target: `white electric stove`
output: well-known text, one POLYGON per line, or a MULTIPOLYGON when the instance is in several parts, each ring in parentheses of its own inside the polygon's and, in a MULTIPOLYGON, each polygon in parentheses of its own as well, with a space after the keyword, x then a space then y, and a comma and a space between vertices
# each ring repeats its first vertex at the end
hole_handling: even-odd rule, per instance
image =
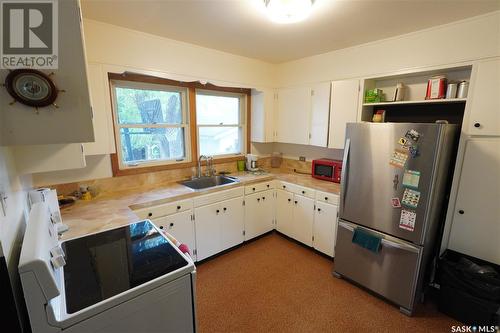
POLYGON ((194 263, 175 246, 148 220, 138 222, 126 226, 60 242, 46 203, 36 203, 32 208, 23 243, 19 266, 19 272, 33 333, 69 332, 196 332, 195 309, 195 280, 196 272, 194 263))

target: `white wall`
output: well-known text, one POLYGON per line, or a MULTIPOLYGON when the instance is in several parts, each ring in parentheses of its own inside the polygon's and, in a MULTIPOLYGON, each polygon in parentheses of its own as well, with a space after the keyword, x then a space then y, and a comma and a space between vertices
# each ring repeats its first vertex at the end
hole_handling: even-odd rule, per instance
POLYGON ((238 85, 248 87, 274 87, 276 66, 259 60, 248 58, 161 37, 92 20, 84 19, 84 25, 85 41, 88 61, 114 65, 133 67, 147 70, 164 72, 170 74, 173 79, 177 76, 238 85))
MULTIPOLYGON (((11 287, 12 287, 16 305, 22 316, 24 307, 23 296, 17 271, 18 262, 25 228, 28 210, 27 205, 27 192, 31 187, 31 176, 22 176, 18 175, 15 169, 14 160, 10 148, 4 147, 0 147, 0 191, 5 193, 7 197, 6 202, 6 215, 0 207, 0 255, 5 256, 10 277, 11 287)), ((8 321, 14 319, 10 318, 8 321)))
POLYGON ((500 11, 492 13, 396 37, 305 58, 277 65, 279 86, 286 86, 306 83, 368 76, 372 76, 415 68, 442 65, 491 57, 500 55, 500 11))

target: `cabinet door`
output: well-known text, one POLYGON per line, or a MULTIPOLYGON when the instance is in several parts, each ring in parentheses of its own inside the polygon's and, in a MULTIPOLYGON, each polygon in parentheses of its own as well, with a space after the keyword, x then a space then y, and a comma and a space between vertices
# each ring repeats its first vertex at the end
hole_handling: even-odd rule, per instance
POLYGON ((86 166, 86 162, 84 152, 84 148, 82 144, 54 144, 50 145, 32 145, 16 146, 12 148, 18 174, 28 174, 52 171, 54 171, 83 168, 86 166))
POLYGON ((263 234, 273 229, 273 203, 272 190, 269 190, 245 196, 245 240, 248 240, 263 234))
POLYGON ((477 67, 473 84, 471 88, 471 95, 468 97, 470 105, 470 114, 468 128, 468 133, 472 135, 489 135, 500 136, 500 130, 500 59, 478 62, 477 67))
POLYGON ((101 64, 89 63, 87 67, 88 71, 91 104, 93 112, 93 121, 95 140, 91 143, 85 143, 85 155, 92 155, 109 154, 113 152, 110 148, 110 136, 108 119, 110 115, 109 115, 105 105, 106 101, 106 95, 105 82, 107 78, 104 73, 101 64))
POLYGON ((174 237, 180 242, 185 244, 190 248, 192 256, 195 248, 195 243, 194 224, 191 218, 192 214, 192 210, 188 210, 183 212, 162 217, 152 220, 160 229, 164 230, 170 234, 174 237))
POLYGON ((309 143, 311 145, 323 147, 327 147, 328 141, 328 136, 330 101, 330 82, 316 84, 312 87, 311 116, 310 136, 309 143))
POLYGON ((282 233, 292 238, 293 228, 293 207, 294 203, 293 200, 293 193, 278 189, 276 192, 276 222, 277 230, 282 233))
POLYGON ((280 89, 278 93, 278 117, 277 132, 278 142, 300 144, 309 144, 309 128, 311 104, 311 91, 309 87, 300 87, 298 88, 290 88, 280 89))
POLYGON ((219 203, 209 205, 195 208, 195 229, 196 239, 197 261, 202 260, 215 254, 221 251, 221 208, 219 203))
POLYGON ((466 144, 464 158, 451 230, 449 244, 450 249, 495 263, 500 265, 500 248, 499 244, 500 226, 499 220, 500 210, 500 138, 478 139, 470 139, 466 144))
POLYGON ((334 245, 336 237, 337 214, 338 206, 324 203, 322 202, 316 202, 316 208, 314 217, 313 232, 313 247, 317 250, 332 257, 334 256, 334 245))
POLYGON ((251 97, 252 98, 251 105, 251 141, 254 142, 266 143, 274 141, 274 110, 275 98, 276 92, 272 89, 262 89, 262 91, 253 89, 251 97))
POLYGON ((221 220, 220 226, 221 240, 221 251, 242 243, 244 239, 243 233, 244 227, 244 216, 243 197, 239 197, 233 199, 227 200, 220 203, 221 212, 220 216, 221 220))
POLYGON ((346 80, 342 81, 336 81, 332 82, 330 118, 328 148, 344 149, 345 131, 346 123, 351 122, 356 122, 357 118, 359 91, 359 80, 346 80))
POLYGON ((292 226, 293 230, 292 233, 292 237, 298 241, 309 246, 312 246, 312 233, 313 229, 314 209, 314 200, 300 195, 294 195, 293 220, 292 226))

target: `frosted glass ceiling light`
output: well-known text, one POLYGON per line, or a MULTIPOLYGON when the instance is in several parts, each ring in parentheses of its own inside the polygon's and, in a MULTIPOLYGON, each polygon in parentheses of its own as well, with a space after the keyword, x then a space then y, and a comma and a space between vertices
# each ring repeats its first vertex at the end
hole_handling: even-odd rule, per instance
POLYGON ((269 18, 273 21, 277 23, 293 23, 301 21, 308 17, 311 11, 314 0, 264 0, 265 5, 268 13, 269 18))

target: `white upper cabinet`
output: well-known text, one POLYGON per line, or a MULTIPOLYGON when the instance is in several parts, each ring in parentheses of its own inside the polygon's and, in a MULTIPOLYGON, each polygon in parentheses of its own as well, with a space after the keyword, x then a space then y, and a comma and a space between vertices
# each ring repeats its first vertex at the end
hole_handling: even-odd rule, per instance
POLYGON ((331 103, 330 116, 329 133, 328 148, 344 149, 345 131, 346 123, 351 122, 356 122, 357 118, 359 95, 359 80, 344 80, 342 81, 336 81, 332 82, 331 91, 331 103))
POLYGON ((110 98, 107 74, 103 69, 102 64, 92 63, 88 63, 88 74, 92 107, 94 116, 93 123, 95 134, 95 141, 90 143, 85 143, 85 155, 97 155, 114 153, 114 139, 113 134, 110 130, 112 123, 111 113, 106 104, 110 102, 110 98))
POLYGON ((468 99, 469 116, 467 130, 468 134, 475 135, 479 135, 500 136, 500 57, 496 59, 478 62, 474 67, 473 72, 473 77, 471 81, 471 90, 468 99))
MULTIPOLYGON (((83 30, 80 13, 79 1, 73 0, 67 1, 58 1, 58 41, 58 68, 51 70, 40 70, 53 80, 57 89, 61 90, 55 102, 57 106, 47 106, 39 109, 36 115, 35 108, 19 103, 10 104, 13 100, 4 87, 0 87, 0 109, 2 113, 0 127, 0 145, 35 145, 91 142, 95 140, 92 121, 92 114, 87 81, 86 64, 83 37, 83 30)), ((7 70, 0 70, 0 81, 4 82, 8 72, 7 70)))
POLYGON ((278 93, 278 105, 277 142, 309 145, 313 145, 326 147, 327 142, 328 130, 329 103, 330 99, 329 83, 320 83, 310 86, 308 86, 280 89, 278 93))
POLYGON ((310 139, 309 144, 315 146, 326 147, 328 142, 328 126, 330 106, 330 82, 316 84, 312 87, 311 102, 311 112, 310 135, 310 139))
POLYGON ((275 115, 277 92, 273 89, 263 88, 265 89, 252 89, 251 102, 251 141, 253 142, 266 143, 275 141, 275 131, 274 127, 275 119, 275 115))
POLYGON ((309 142, 309 130, 311 99, 311 91, 309 87, 295 87, 293 88, 285 88, 279 90, 278 101, 278 113, 277 136, 277 141, 285 143, 302 144, 307 145, 309 142))
POLYGON ((54 171, 83 168, 86 164, 84 153, 84 148, 82 144, 55 144, 51 145, 23 145, 12 147, 12 149, 16 165, 16 169, 19 174, 29 174, 54 171))

